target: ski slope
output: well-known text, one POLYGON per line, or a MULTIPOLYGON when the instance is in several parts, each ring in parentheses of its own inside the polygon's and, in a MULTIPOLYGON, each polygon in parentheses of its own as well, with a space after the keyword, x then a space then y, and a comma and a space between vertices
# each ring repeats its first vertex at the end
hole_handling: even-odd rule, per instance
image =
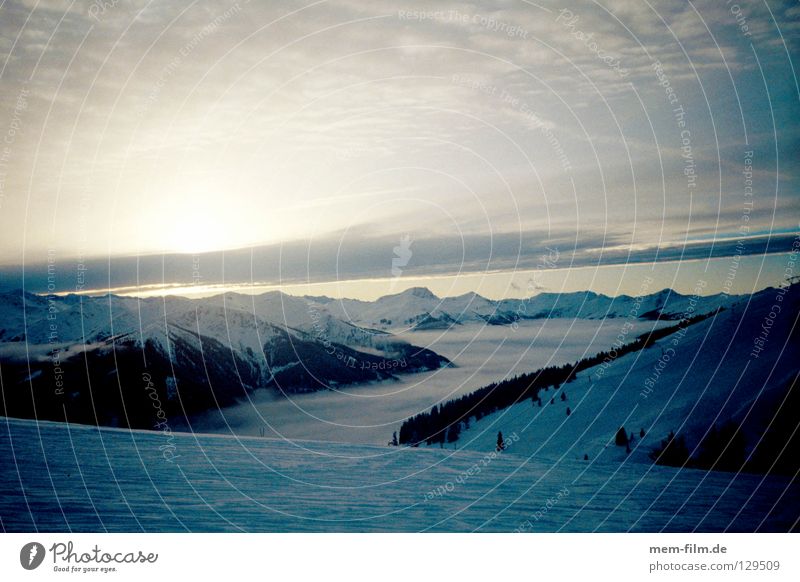
POLYGON ((305 443, 255 438, 242 439, 215 435, 173 435, 0 418, 0 522, 4 531, 138 532, 191 531, 347 532, 428 531, 785 531, 797 526, 799 489, 786 478, 671 469, 637 464, 586 463, 569 459, 529 458, 513 445, 500 455, 480 452, 315 443, 313 452, 305 443), (166 461, 163 447, 174 447, 175 457, 166 461))
POLYGON ((489 415, 474 423, 461 436, 459 446, 486 451, 495 446, 498 431, 522 435, 517 447, 526 455, 546 455, 558 457, 616 462, 649 462, 648 455, 670 431, 685 436, 690 447, 699 443, 711 427, 732 419, 739 424, 750 442, 756 442, 769 423, 792 378, 800 371, 800 335, 796 326, 796 315, 800 309, 800 293, 795 288, 781 299, 784 316, 770 319, 776 300, 776 289, 768 289, 676 334, 663 338, 652 347, 620 357, 608 366, 598 366, 580 373, 574 381, 542 393, 542 407, 529 400, 489 415), (623 426, 635 436, 630 455, 621 447, 613 445, 615 432, 623 426), (768 319, 772 321, 766 350, 754 357, 751 353, 762 326, 768 319), (640 438, 642 428, 646 436, 640 438))

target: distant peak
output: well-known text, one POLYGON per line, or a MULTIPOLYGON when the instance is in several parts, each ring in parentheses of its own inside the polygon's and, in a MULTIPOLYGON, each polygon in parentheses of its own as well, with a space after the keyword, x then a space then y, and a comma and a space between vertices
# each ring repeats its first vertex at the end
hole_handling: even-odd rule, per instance
POLYGON ((392 295, 384 296, 387 297, 413 297, 423 299, 429 299, 438 300, 438 297, 434 294, 426 287, 413 287, 406 290, 396 294, 392 295))
POLYGON ((470 300, 481 300, 488 301, 488 299, 478 293, 473 291, 469 291, 459 296, 456 296, 455 299, 460 299, 462 298, 470 300))
POLYGON ((438 297, 434 294, 426 287, 414 287, 405 291, 404 293, 418 298, 429 299, 438 299, 438 297))
POLYGON ((676 301, 686 296, 670 288, 666 288, 652 294, 650 295, 658 301, 665 302, 669 299, 670 300, 674 300, 676 301))

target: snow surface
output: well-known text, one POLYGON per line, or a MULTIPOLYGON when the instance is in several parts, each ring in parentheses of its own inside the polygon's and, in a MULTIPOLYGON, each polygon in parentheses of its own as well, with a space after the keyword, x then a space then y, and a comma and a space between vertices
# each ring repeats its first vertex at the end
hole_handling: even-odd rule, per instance
POLYGON ((784 478, 672 469, 638 464, 591 464, 567 459, 529 458, 510 448, 502 454, 316 443, 313 451, 303 443, 261 438, 240 439, 211 435, 172 435, 0 418, 0 524, 4 531, 138 532, 195 531, 533 531, 788 531, 797 521, 799 488, 784 478), (165 461, 164 448, 174 447, 174 459, 165 461))
POLYGON ((763 433, 791 380, 800 370, 800 339, 795 326, 799 300, 798 293, 787 295, 781 302, 785 315, 775 318, 768 337, 768 348, 757 357, 750 356, 754 343, 776 302, 776 290, 767 289, 752 298, 688 328, 684 334, 674 334, 662 339, 654 346, 619 358, 607 367, 598 366, 579 374, 575 380, 554 391, 542 392, 542 408, 528 399, 475 422, 461 436, 460 445, 485 451, 496 445, 497 431, 525 435, 515 446, 525 455, 544 455, 580 459, 587 455, 591 461, 648 462, 648 454, 671 431, 686 437, 691 450, 714 424, 720 425, 730 419, 743 424, 743 429, 752 443, 763 433), (622 425, 635 436, 631 454, 613 444, 615 434, 622 425), (561 392, 566 394, 567 400, 561 401, 561 392), (640 439, 641 428, 646 436, 640 439))

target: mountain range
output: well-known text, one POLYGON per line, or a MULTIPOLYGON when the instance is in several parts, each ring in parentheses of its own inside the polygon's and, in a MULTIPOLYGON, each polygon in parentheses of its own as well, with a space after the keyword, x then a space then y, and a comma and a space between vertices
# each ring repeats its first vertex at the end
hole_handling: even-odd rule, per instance
POLYGON ((17 291, 0 294, 0 351, 5 415, 115 426, 153 427, 153 419, 187 414, 226 406, 247 398, 256 388, 295 393, 392 380, 401 375, 452 365, 447 358, 404 339, 416 330, 441 329, 470 324, 513 325, 525 319, 636 317, 646 319, 679 319, 685 315, 709 312, 732 300, 724 295, 692 297, 666 290, 642 297, 620 296, 613 298, 588 292, 558 294, 546 293, 523 299, 490 300, 474 293, 440 299, 426 288, 413 288, 372 301, 291 296, 277 291, 258 295, 227 293, 197 300, 174 296, 144 299, 118 296, 40 295, 17 291))

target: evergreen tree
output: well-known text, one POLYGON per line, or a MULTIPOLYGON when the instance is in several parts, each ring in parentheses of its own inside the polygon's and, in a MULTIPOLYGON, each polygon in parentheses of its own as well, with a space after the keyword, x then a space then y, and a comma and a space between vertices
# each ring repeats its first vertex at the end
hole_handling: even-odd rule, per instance
POLYGON ((746 444, 742 433, 734 422, 729 421, 718 430, 715 424, 700 444, 700 451, 696 458, 696 464, 701 468, 725 471, 740 471, 745 461, 745 448, 746 444))
POLYGON ((620 427, 617 432, 615 436, 615 445, 620 446, 628 446, 628 438, 627 433, 624 427, 620 427))
POLYGON ((673 431, 670 432, 666 439, 662 440, 659 448, 653 450, 650 454, 650 458, 660 465, 674 466, 681 467, 689 463, 689 452, 683 436, 676 437, 673 431))
POLYGON ((396 430, 393 434, 393 436, 391 444, 393 446, 398 446, 398 436, 396 430))
POLYGON ((447 434, 447 439, 446 439, 448 443, 453 443, 457 441, 460 435, 460 423, 456 422, 449 427, 447 434))
POLYGON ((439 427, 440 411, 438 406, 433 406, 431 410, 429 419, 430 421, 430 425, 427 438, 426 440, 428 445, 440 441, 440 437, 443 441, 444 436, 443 431, 439 431, 439 427))
POLYGON ((410 444, 410 436, 409 431, 410 433, 409 424, 411 423, 405 422, 400 426, 399 437, 399 444, 410 444))
POLYGON ((561 401, 566 401, 567 398, 565 392, 562 392, 561 395, 561 401))
POLYGON ((640 431, 640 438, 644 438, 645 434, 646 434, 643 428, 641 428, 640 431))
POLYGON ((499 431, 497 437, 496 449, 497 451, 501 451, 505 449, 505 445, 504 440, 502 433, 502 432, 499 431))
POLYGON ((571 415, 571 411, 570 407, 567 407, 566 412, 566 416, 570 416, 571 415))
POLYGON ((784 400, 776 402, 776 408, 769 426, 765 428, 747 462, 746 470, 762 473, 773 473, 795 477, 800 469, 800 430, 796 427, 800 426, 800 376, 796 376, 786 384, 784 400))

